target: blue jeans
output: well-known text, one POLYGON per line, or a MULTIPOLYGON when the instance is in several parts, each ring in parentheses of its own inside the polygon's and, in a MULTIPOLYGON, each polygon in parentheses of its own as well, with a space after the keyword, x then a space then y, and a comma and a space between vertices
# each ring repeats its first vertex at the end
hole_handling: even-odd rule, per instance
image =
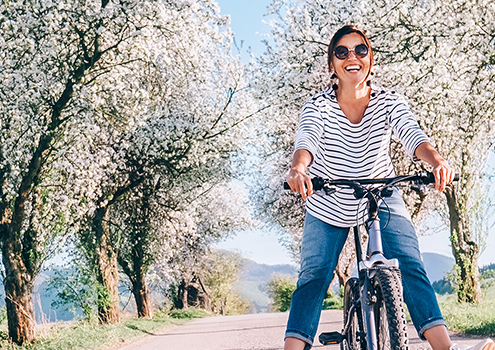
MULTIPOLYGON (((300 339, 312 346, 317 329, 323 302, 337 264, 339 256, 349 233, 349 228, 341 228, 330 225, 306 213, 302 240, 301 265, 296 291, 293 293, 286 333, 286 337, 292 337, 300 339)), ((423 333, 428 329, 435 326, 445 324, 438 305, 434 291, 428 278, 421 259, 417 237, 404 202, 398 190, 394 189, 394 194, 385 200, 390 210, 390 216, 385 203, 381 204, 379 213, 383 247, 385 257, 389 259, 398 258, 402 277, 404 298, 416 329, 421 339, 425 340, 423 333), (388 220, 388 226, 383 228, 388 220)))

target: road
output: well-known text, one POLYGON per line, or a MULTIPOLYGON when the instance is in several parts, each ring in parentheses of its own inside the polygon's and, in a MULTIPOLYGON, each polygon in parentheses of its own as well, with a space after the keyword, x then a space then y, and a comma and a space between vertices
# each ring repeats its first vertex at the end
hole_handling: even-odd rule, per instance
MULTIPOLYGON (((218 316, 195 320, 187 324, 164 329, 130 344, 126 344, 114 349, 123 350, 283 350, 283 340, 288 313, 265 313, 263 314, 256 314, 233 316, 218 316)), ((323 312, 318 331, 318 335, 321 331, 340 331, 342 327, 342 311, 328 310, 323 312)), ((428 343, 420 340, 413 326, 409 325, 408 333, 410 340, 410 350, 429 349, 428 343)), ((459 344, 461 348, 473 345, 480 340, 463 338, 452 335, 453 341, 459 344)), ((340 350, 338 345, 324 346, 329 350, 340 350)), ((318 342, 313 348, 324 348, 318 342)))

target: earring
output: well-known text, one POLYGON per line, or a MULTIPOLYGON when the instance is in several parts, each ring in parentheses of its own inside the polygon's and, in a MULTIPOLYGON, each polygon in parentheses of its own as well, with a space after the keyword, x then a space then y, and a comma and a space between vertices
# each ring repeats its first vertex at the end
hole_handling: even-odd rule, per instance
POLYGON ((366 83, 367 86, 371 86, 371 80, 368 80, 366 83))
MULTIPOLYGON (((335 71, 331 73, 331 77, 329 77, 333 80, 334 80, 338 79, 338 77, 335 72, 335 71)), ((334 91, 338 89, 338 87, 337 83, 334 83, 332 86, 332 88, 334 91)))

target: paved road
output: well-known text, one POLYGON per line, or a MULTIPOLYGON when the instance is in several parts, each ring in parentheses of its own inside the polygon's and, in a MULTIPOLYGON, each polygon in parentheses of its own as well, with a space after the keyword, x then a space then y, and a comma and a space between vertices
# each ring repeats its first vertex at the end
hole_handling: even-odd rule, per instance
MULTIPOLYGON (((285 327, 288 315, 287 313, 266 313, 264 314, 256 314, 224 317, 218 316, 195 320, 185 325, 168 328, 150 335, 136 342, 118 347, 119 350, 282 350, 285 327)), ((327 310, 322 313, 318 334, 323 331, 340 331, 342 327, 341 316, 341 311, 327 310)), ((412 350, 429 349, 428 344, 420 340, 411 324, 408 333, 412 350)), ((463 347, 472 345, 480 340, 474 339, 465 339, 452 335, 453 340, 463 347)), ((340 350, 338 344, 324 347, 329 350, 340 350)), ((314 348, 323 348, 321 344, 316 344, 314 348)))

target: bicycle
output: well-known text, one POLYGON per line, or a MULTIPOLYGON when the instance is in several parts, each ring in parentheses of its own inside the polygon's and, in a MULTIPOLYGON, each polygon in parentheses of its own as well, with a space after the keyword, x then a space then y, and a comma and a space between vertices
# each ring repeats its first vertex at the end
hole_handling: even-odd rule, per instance
MULTIPOLYGON (((424 187, 435 182, 434 175, 429 172, 417 175, 407 175, 390 178, 377 179, 327 180, 320 178, 312 178, 313 190, 322 195, 328 195, 337 191, 339 187, 349 187, 354 190, 354 197, 358 199, 367 198, 368 210, 368 218, 364 223, 368 236, 367 258, 363 259, 360 229, 359 225, 353 228, 359 278, 353 277, 348 280, 344 287, 344 297, 343 328, 341 332, 328 332, 320 334, 319 340, 323 345, 340 344, 341 350, 361 350, 408 349, 407 324, 403 305, 402 286, 398 259, 386 259, 383 254, 380 225, 378 216, 379 206, 378 201, 393 194, 393 187, 402 187, 407 182, 414 191, 423 191, 424 187)), ((287 183, 283 183, 285 189, 290 189, 287 183)), ((456 173, 454 181, 460 179, 456 173)))

